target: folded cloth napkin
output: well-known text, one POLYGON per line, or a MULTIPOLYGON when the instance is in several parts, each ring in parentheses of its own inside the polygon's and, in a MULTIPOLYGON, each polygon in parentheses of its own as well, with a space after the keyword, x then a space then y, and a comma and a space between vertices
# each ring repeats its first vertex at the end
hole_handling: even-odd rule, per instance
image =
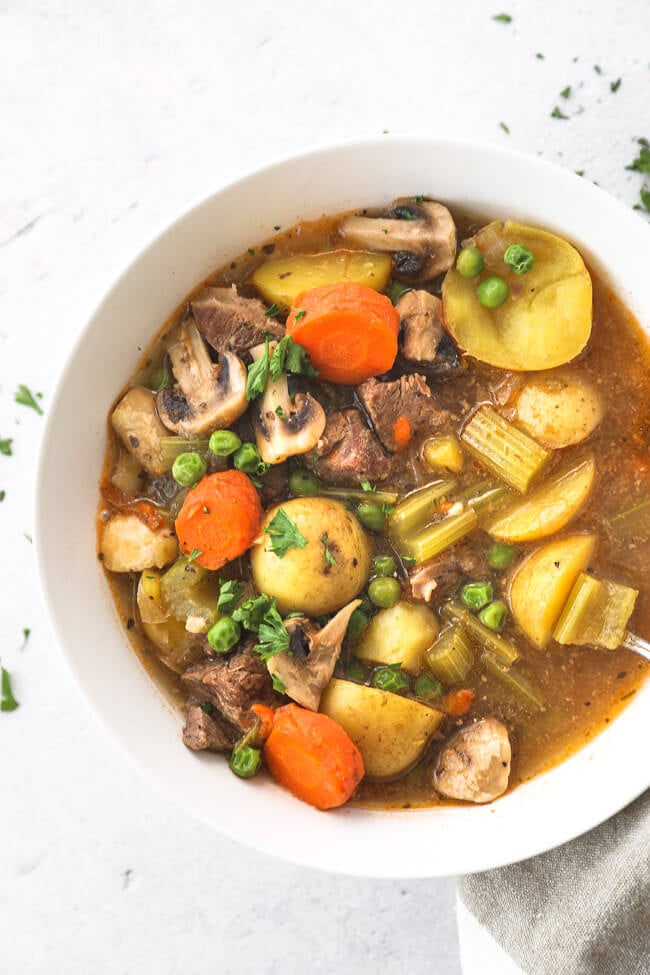
MULTIPOLYGON (((461 878, 459 884, 460 899, 498 943, 528 975, 650 975, 650 794, 649 790, 624 810, 592 831, 554 850, 514 865, 461 878)), ((643 747, 639 758, 646 760, 643 747)))

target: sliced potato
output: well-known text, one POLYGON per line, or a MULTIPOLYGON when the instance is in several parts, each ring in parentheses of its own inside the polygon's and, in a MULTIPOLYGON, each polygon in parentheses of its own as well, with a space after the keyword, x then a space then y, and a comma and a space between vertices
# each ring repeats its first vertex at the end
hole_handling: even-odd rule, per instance
POLYGON ((105 524, 101 537, 100 550, 105 568, 114 572, 142 571, 151 567, 161 568, 175 559, 178 553, 177 538, 166 528, 154 532, 134 514, 116 514, 105 524))
POLYGON ((546 376, 533 377, 527 381, 518 397, 516 405, 516 421, 528 432, 544 445, 553 448, 560 448, 579 443, 590 435, 601 422, 603 415, 603 406, 598 392, 586 378, 576 373, 562 371, 546 376))
POLYGON ((442 285, 444 319, 451 335, 461 348, 479 360, 501 368, 517 371, 545 370, 569 362, 583 350, 590 336, 592 321, 592 286, 590 276, 578 251, 566 241, 548 232, 511 222, 495 221, 478 232, 472 242, 484 253, 485 267, 480 278, 463 278, 454 267, 449 270, 442 285), (478 300, 476 290, 480 280, 494 274, 507 281, 511 295, 501 306, 491 309, 483 307, 478 300), (535 264, 527 274, 516 275, 502 262, 503 254, 510 244, 522 244, 534 254, 535 264))
POLYGON ((441 723, 443 716, 440 712, 411 699, 364 685, 334 678, 328 685, 321 699, 320 710, 341 725, 359 749, 363 757, 366 777, 376 779, 388 779, 404 773, 418 761, 431 737, 441 723))
POLYGON ((436 436, 426 440, 422 449, 422 458, 426 467, 429 471, 450 471, 454 473, 461 473, 464 462, 463 452, 459 440, 453 436, 436 436))
POLYGON ((388 283, 391 271, 391 255, 361 251, 337 250, 330 252, 302 255, 261 264, 252 275, 252 282, 268 303, 289 307, 301 293, 323 285, 346 281, 362 284, 382 292, 388 283))
POLYGON ((542 539, 563 529, 581 510, 591 491, 595 475, 595 462, 593 454, 589 453, 576 464, 563 468, 531 494, 489 517, 483 526, 490 535, 504 542, 528 542, 542 539))
POLYGON ((576 534, 550 542, 530 555, 522 564, 512 579, 509 595, 512 612, 517 623, 535 646, 541 649, 548 643, 573 586, 579 574, 586 571, 596 546, 596 536, 588 534, 576 534))
POLYGON ((389 608, 383 609, 375 614, 356 645, 355 652, 359 658, 372 662, 389 665, 400 663, 403 670, 416 674, 421 672, 424 652, 433 644, 440 628, 436 615, 425 605, 401 601, 389 608))

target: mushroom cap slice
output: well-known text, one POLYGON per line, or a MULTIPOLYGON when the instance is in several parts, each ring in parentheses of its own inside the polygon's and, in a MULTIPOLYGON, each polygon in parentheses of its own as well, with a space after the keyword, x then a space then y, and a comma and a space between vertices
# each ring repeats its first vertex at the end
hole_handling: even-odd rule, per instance
POLYGON ((246 397, 247 369, 239 357, 230 352, 223 352, 217 365, 212 362, 205 343, 192 319, 188 319, 183 322, 168 349, 172 370, 178 384, 170 389, 162 389, 157 396, 157 407, 161 420, 168 429, 181 436, 191 439, 228 426, 244 413, 248 404, 246 397))
POLYGON ((392 253, 395 273, 401 278, 412 281, 424 281, 447 271, 455 258, 457 241, 456 226, 449 210, 440 203, 427 200, 417 204, 412 198, 399 198, 392 203, 385 217, 348 216, 340 224, 340 232, 347 241, 368 249, 392 253))
POLYGON ((445 797, 478 803, 491 802, 507 790, 511 764, 511 746, 507 730, 504 724, 496 718, 485 718, 462 729, 452 737, 440 754, 434 772, 434 785, 437 791, 445 797))
POLYGON ((156 395, 150 390, 139 387, 132 387, 122 398, 112 412, 111 421, 113 428, 129 452, 145 470, 153 474, 161 475, 169 469, 169 465, 164 458, 160 440, 169 434, 159 417, 156 408, 156 395))

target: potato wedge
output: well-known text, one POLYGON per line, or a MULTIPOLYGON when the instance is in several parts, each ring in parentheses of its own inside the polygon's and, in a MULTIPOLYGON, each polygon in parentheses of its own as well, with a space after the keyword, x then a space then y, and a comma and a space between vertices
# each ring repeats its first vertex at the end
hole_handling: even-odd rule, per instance
POLYGON ((588 534, 576 534, 550 542, 530 555, 521 565, 514 576, 510 585, 509 596, 512 612, 515 620, 532 643, 541 650, 547 645, 578 575, 587 569, 596 547, 596 536, 588 534))
POLYGON ((300 294, 322 285, 348 281, 366 285, 378 291, 383 291, 388 283, 391 271, 391 255, 362 251, 336 250, 330 252, 300 255, 290 258, 267 262, 259 266, 252 275, 252 282, 267 302, 287 307, 291 306, 300 294))
POLYGON ((404 773, 418 761, 431 737, 444 717, 440 712, 411 699, 364 685, 332 678, 321 699, 320 710, 342 726, 362 753, 367 778, 388 779, 404 773))
POLYGON ((495 221, 478 232, 472 241, 484 254, 485 267, 480 278, 463 278, 454 267, 446 275, 442 289, 444 317, 448 331, 460 347, 479 360, 501 368, 517 371, 544 370, 569 362, 583 350, 589 339, 592 323, 592 286, 590 276, 578 251, 565 240, 545 231, 511 222, 495 221), (492 309, 482 307, 475 291, 480 280, 491 275, 499 275, 510 286, 510 297, 499 307, 492 309), (503 262, 503 255, 508 245, 517 243, 525 246, 534 254, 535 264, 527 274, 516 275, 503 262))
POLYGON ((403 670, 416 675, 422 670, 424 652, 432 645, 441 627, 436 616, 426 605, 401 601, 389 608, 383 609, 376 613, 356 645, 355 652, 359 658, 375 663, 388 665, 400 663, 403 670))
POLYGON ((154 531, 146 525, 134 514, 116 514, 104 525, 100 545, 100 551, 105 569, 114 572, 141 571, 152 567, 161 568, 174 560, 178 553, 178 544, 176 538, 167 527, 154 531))
POLYGON ((566 527, 582 508, 592 490, 595 474, 595 460, 592 453, 588 453, 576 464, 561 469, 527 497, 490 516, 483 525, 484 530, 497 539, 511 543, 535 541, 556 533, 566 527))
POLYGON ((539 442, 550 448, 560 448, 576 444, 584 440, 596 429, 603 417, 603 406, 597 390, 584 376, 567 371, 561 371, 556 373, 534 377, 527 381, 518 397, 516 405, 516 422, 539 442))

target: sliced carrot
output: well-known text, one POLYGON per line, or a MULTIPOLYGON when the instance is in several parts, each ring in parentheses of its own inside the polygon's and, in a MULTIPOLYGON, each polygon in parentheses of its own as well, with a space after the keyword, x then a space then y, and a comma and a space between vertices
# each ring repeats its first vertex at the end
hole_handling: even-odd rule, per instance
POLYGON ((439 703, 440 710, 452 716, 460 716, 466 714, 470 709, 473 703, 475 696, 475 692, 468 688, 463 688, 447 693, 439 703))
POLYGON ((407 446, 413 435, 411 424, 407 416, 402 415, 394 422, 392 429, 392 436, 398 450, 400 450, 407 446))
POLYGON ((187 556, 197 552, 196 560, 199 565, 211 570, 218 569, 228 562, 244 554, 259 534, 262 517, 262 509, 258 495, 249 478, 242 471, 228 470, 203 477, 187 495, 175 522, 175 527, 181 551, 187 556))
POLYGON ((389 298, 364 285, 346 282, 318 287, 299 296, 291 309, 287 322, 287 334, 306 349, 314 366, 319 370, 321 378, 332 382, 352 385, 386 372, 392 367, 397 353, 400 318, 389 298))
POLYGON ((326 715, 306 710, 293 703, 275 710, 273 727, 263 751, 266 763, 275 779, 300 799, 322 810, 340 806, 349 799, 364 775, 363 761, 360 753, 343 728, 326 715))
POLYGON ((259 720, 260 724, 258 735, 259 740, 263 742, 267 740, 272 730, 275 717, 275 711, 271 708, 262 704, 253 704, 250 709, 259 720))

